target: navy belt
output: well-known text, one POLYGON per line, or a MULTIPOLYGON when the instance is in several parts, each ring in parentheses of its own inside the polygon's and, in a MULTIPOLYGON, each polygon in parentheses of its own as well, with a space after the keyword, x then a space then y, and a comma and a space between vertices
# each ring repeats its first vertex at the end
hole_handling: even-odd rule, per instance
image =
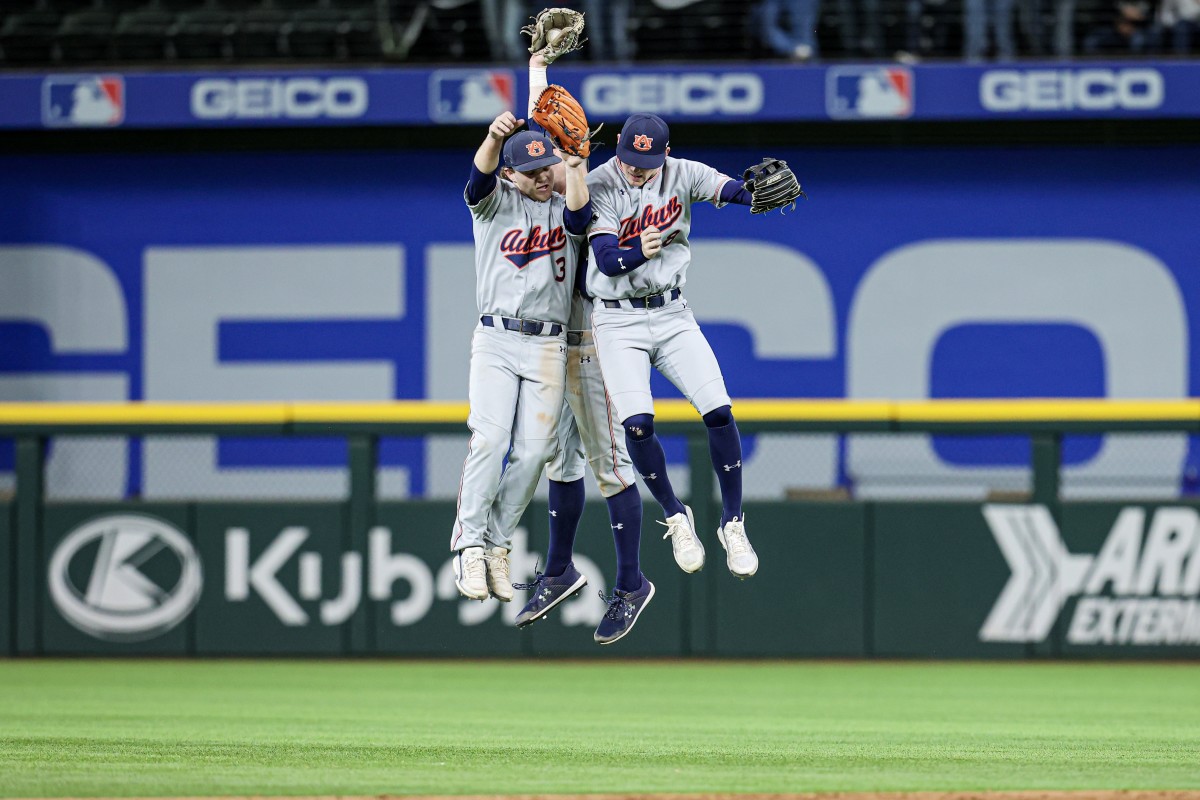
POLYGON ((495 327, 497 319, 501 321, 502 326, 507 330, 520 333, 524 335, 543 335, 556 336, 563 332, 563 325, 535 320, 510 318, 491 315, 482 315, 479 320, 484 326, 495 327))
POLYGON ((677 300, 681 294, 681 289, 675 288, 670 291, 669 295, 665 293, 656 294, 643 297, 628 298, 623 301, 606 299, 602 301, 606 308, 620 308, 623 303, 627 303, 632 307, 653 309, 663 307, 667 302, 677 300))

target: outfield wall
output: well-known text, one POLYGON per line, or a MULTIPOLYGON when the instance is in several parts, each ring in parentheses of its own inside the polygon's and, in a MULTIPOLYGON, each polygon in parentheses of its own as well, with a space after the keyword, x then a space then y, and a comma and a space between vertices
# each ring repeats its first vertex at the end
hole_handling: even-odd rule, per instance
MULTIPOLYGON (((715 349, 735 404, 745 398, 1188 397, 1200 383, 1198 233, 1200 149, 1193 145, 1155 147, 803 148, 792 145, 768 150, 796 166, 811 197, 794 214, 752 218, 744 208, 695 209, 694 258, 684 293, 715 349)), ((291 401, 464 400, 470 335, 476 320, 470 219, 460 199, 473 144, 457 150, 320 152, 88 153, 0 157, 0 400, 291 401)), ((53 450, 46 488, 54 499, 336 499, 346 480, 343 454, 331 443, 149 439, 64 442, 53 450)), ((1028 453, 1013 441, 987 440, 956 444, 935 438, 812 437, 798 442, 766 434, 748 441, 744 460, 748 497, 781 500, 789 489, 832 490, 852 486, 858 497, 976 499, 1026 482, 1028 453)), ((1152 441, 1119 437, 1067 441, 1063 491, 1072 499, 1102 499, 1120 491, 1153 501, 1198 489, 1200 447, 1181 432, 1152 441)), ((381 451, 387 499, 454 498, 467 437, 397 442, 381 451)), ((734 173, 765 155, 757 148, 712 148, 680 140, 672 151, 734 173)), ((13 485, 13 449, 0 440, 0 492, 13 485)), ((679 394, 657 373, 651 381, 657 398, 679 394)), ((684 467, 685 449, 669 442, 671 468, 684 467)))
MULTIPOLYGON (((454 505, 442 502, 377 503, 368 510, 370 527, 356 535, 346 503, 195 503, 49 504, 43 511, 35 568, 16 573, 0 546, 0 573, 33 591, 0 619, 4 652, 26 655, 160 655, 685 656, 1013 658, 1070 657, 1200 657, 1200 506, 1110 503, 1032 504, 805 502, 748 503, 745 514, 762 563, 758 575, 742 583, 727 573, 715 534, 703 529, 709 562, 694 576, 679 571, 656 531, 657 507, 646 505, 642 565, 658 592, 634 633, 615 648, 597 648, 590 637, 605 608, 596 591, 610 591, 615 565, 605 508, 588 504, 577 543, 577 562, 590 586, 546 620, 520 632, 511 625, 526 592, 510 603, 464 601, 454 587, 447 541, 454 505), (27 632, 18 646, 14 630, 27 632)), ((530 581, 547 542, 546 508, 535 502, 516 537, 512 558, 514 581, 530 581)), ((0 507, 0 544, 6 543, 9 506, 0 507)))

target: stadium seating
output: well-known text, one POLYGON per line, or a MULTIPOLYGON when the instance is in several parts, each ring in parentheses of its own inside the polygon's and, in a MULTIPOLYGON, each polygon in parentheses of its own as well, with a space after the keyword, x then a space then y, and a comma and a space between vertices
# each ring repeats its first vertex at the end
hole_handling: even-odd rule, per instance
POLYGON ((118 61, 156 61, 165 60, 168 54, 167 43, 175 18, 171 12, 155 7, 149 7, 139 10, 127 12, 119 17, 113 33, 111 48, 112 57, 118 61))
POLYGON ((8 15, 0 29, 0 50, 6 63, 20 65, 52 62, 56 55, 56 35, 62 20, 61 14, 54 10, 35 9, 8 15))
POLYGON ((287 52, 284 40, 284 33, 288 18, 287 13, 280 9, 272 7, 255 7, 245 10, 239 17, 239 21, 232 39, 233 57, 240 61, 255 61, 276 59, 285 56, 287 52))
POLYGON ((60 59, 65 62, 95 62, 105 60, 109 55, 109 44, 115 20, 111 11, 92 8, 74 12, 64 17, 56 35, 56 42, 60 59))
POLYGON ((175 58, 188 60, 195 59, 213 61, 231 58, 233 53, 232 37, 236 30, 237 19, 235 13, 217 8, 208 7, 181 13, 172 32, 171 47, 175 58))
MULTIPOLYGON (((217 62, 493 62, 496 42, 489 39, 481 0, 0 0, 0 66, 19 67, 162 61, 217 62)), ((759 0, 641 0, 633 3, 627 34, 634 42, 639 60, 777 58, 763 43, 753 8, 759 0)), ((907 0, 879 0, 882 41, 865 53, 843 36, 842 3, 822 3, 817 32, 823 59, 890 58, 910 48, 907 0)), ((922 0, 916 52, 903 54, 915 58, 960 58, 962 50, 962 5, 954 0, 922 0)), ((1040 41, 1032 40, 1021 18, 1013 23, 1021 56, 1044 56, 1050 52, 1054 34, 1054 3, 1041 2, 1040 41)), ((1074 29, 1076 42, 1096 26, 1109 22, 1114 0, 1076 0, 1074 29)), ((597 58, 589 45, 581 58, 597 58)), ((864 20, 855 20, 861 38, 864 20)))

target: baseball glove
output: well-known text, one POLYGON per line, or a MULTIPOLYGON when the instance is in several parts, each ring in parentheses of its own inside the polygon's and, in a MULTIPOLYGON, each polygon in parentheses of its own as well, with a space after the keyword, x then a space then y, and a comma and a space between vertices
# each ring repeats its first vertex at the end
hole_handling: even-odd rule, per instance
POLYGON ((584 29, 584 15, 570 8, 555 8, 543 9, 536 17, 533 23, 522 28, 522 33, 529 35, 532 40, 529 50, 530 54, 540 53, 548 65, 567 53, 580 49, 584 41, 581 37, 584 29))
POLYGON ((794 210, 797 197, 807 197, 793 172, 784 160, 767 157, 761 162, 746 169, 743 175, 746 190, 750 192, 752 197, 751 214, 759 214, 788 206, 794 210))
POLYGON ((602 125, 594 130, 589 131, 586 115, 581 105, 564 87, 552 84, 546 87, 539 96, 532 113, 533 120, 545 130, 562 152, 587 158, 592 150, 592 139, 599 131, 602 125))

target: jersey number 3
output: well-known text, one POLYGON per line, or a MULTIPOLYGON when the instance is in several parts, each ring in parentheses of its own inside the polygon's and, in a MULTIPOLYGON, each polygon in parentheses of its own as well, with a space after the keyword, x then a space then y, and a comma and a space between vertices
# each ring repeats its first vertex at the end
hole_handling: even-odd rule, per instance
POLYGON ((557 257, 554 262, 557 267, 557 271, 554 276, 556 282, 563 282, 566 276, 565 265, 565 257, 557 257))

